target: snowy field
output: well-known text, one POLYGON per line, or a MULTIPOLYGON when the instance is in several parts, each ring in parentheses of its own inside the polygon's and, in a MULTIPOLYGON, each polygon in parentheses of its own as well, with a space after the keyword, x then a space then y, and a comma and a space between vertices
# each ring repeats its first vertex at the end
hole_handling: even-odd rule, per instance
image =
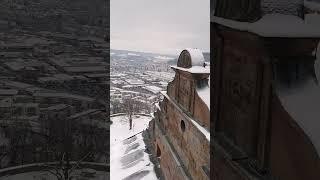
POLYGON ((147 128, 148 124, 152 117, 140 116, 133 116, 133 126, 131 130, 129 130, 129 122, 127 116, 117 116, 115 117, 110 117, 113 122, 110 128, 110 144, 111 142, 110 151, 110 176, 111 180, 143 180, 141 179, 150 180, 155 180, 157 179, 156 175, 154 171, 154 165, 149 158, 149 154, 145 152, 145 144, 141 132, 147 128))

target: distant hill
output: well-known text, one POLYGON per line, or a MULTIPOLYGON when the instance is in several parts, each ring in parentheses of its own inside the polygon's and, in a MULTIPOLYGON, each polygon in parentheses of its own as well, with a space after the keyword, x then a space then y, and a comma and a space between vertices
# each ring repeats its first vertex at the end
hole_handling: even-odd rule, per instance
MULTIPOLYGON (((152 53, 141 52, 135 51, 123 50, 119 50, 111 49, 111 56, 130 57, 130 60, 135 60, 139 61, 144 60, 151 60, 166 61, 170 65, 176 65, 178 57, 176 56, 162 54, 152 53)), ((203 52, 204 57, 206 62, 210 62, 210 53, 208 52, 203 52)))
POLYGON ((135 51, 123 50, 119 50, 111 49, 110 52, 111 52, 111 56, 129 57, 133 60, 150 60, 167 61, 172 61, 170 60, 175 58, 175 57, 171 55, 161 54, 155 53, 141 52, 135 51))

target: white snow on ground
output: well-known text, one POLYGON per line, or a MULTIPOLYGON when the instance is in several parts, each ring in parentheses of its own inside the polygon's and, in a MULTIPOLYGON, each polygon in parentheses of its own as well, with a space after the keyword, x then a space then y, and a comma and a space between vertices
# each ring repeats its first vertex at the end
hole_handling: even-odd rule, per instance
POLYGON ((282 89, 278 90, 279 98, 283 106, 286 110, 309 137, 311 141, 315 147, 320 156, 320 130, 319 132, 320 123, 319 119, 320 115, 319 106, 320 108, 320 87, 311 79, 302 85, 298 87, 294 88, 290 88, 282 89))
POLYGON ((143 179, 150 180, 155 180, 157 179, 156 175, 154 171, 154 166, 151 162, 149 158, 149 154, 145 153, 145 144, 141 132, 146 129, 151 118, 146 116, 133 116, 133 126, 132 130, 129 130, 129 124, 128 117, 124 115, 120 116, 111 117, 112 122, 110 129, 110 144, 111 142, 110 151, 110 180, 120 180, 124 179, 128 180, 132 179, 133 180, 143 179))
POLYGON ((235 21, 215 16, 212 19, 213 22, 238 30, 251 32, 265 37, 320 37, 320 27, 315 23, 307 23, 302 19, 298 17, 290 15, 276 14, 267 14, 259 20, 253 23, 235 21))

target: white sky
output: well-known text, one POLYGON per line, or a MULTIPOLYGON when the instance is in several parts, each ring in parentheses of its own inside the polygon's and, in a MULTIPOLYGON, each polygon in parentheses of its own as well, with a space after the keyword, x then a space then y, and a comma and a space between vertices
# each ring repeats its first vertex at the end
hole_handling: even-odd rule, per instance
POLYGON ((111 40, 111 49, 117 49, 150 52, 170 54, 174 54, 178 53, 185 48, 198 48, 209 53, 210 45, 210 0, 111 0, 110 3, 111 20, 110 24, 111 40))

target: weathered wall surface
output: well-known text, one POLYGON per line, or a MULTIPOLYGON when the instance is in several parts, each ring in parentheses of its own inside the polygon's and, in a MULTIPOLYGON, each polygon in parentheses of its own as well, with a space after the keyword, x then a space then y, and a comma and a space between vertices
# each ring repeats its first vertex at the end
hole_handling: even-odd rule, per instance
POLYGON ((165 135, 163 134, 158 125, 155 125, 155 137, 154 148, 157 155, 159 157, 160 167, 162 171, 163 175, 167 180, 174 179, 179 180, 183 180, 188 178, 184 172, 179 162, 176 158, 167 140, 165 135))
MULTIPOLYGON (((161 153, 160 160, 161 168, 165 177, 177 179, 181 173, 176 173, 182 170, 181 167, 177 167, 181 162, 181 166, 184 166, 184 170, 190 175, 192 179, 206 179, 210 178, 205 173, 204 169, 209 169, 210 165, 209 164, 210 142, 206 138, 181 112, 176 109, 172 103, 164 101, 168 103, 162 106, 162 110, 164 110, 163 106, 167 106, 167 114, 162 114, 165 112, 157 112, 158 118, 155 118, 154 131, 155 143, 154 147, 156 151, 159 146, 161 153), (184 122, 185 128, 183 131, 181 124, 182 120, 184 122), (173 153, 176 153, 178 160, 175 160, 173 153), (172 147, 171 151, 169 150, 170 143, 172 147)), ((153 127, 149 127, 149 129, 153 129, 153 127)))
MULTIPOLYGON (((197 93, 196 89, 198 84, 207 83, 208 73, 199 74, 195 75, 188 71, 179 70, 175 69, 176 73, 174 80, 170 82, 167 89, 167 93, 163 93, 164 99, 159 105, 160 108, 154 114, 154 120, 149 125, 149 131, 154 141, 153 148, 159 158, 161 169, 164 176, 167 180, 175 179, 176 180, 195 179, 204 180, 209 179, 210 159, 210 141, 207 136, 211 136, 208 130, 210 126, 210 112, 209 108, 197 93)), ((184 62, 191 64, 191 61, 184 59, 184 62)))
MULTIPOLYGON (((214 72, 215 98, 218 98, 213 105, 216 116, 215 123, 213 160, 212 164, 213 168, 212 178, 219 180, 258 179, 288 179, 292 180, 313 179, 319 179, 319 157, 309 138, 297 123, 293 116, 288 113, 278 100, 278 95, 274 92, 281 78, 289 76, 280 74, 278 70, 283 65, 303 63, 314 60, 311 55, 318 41, 314 39, 292 38, 268 38, 260 37, 251 33, 242 32, 217 25, 216 32, 214 39, 220 39, 219 45, 214 72), (247 46, 242 46, 245 41, 247 46)), ((290 69, 286 73, 296 73, 290 69)))
MULTIPOLYGON (((169 84, 167 89, 168 91, 168 96, 175 100, 181 107, 183 109, 188 113, 200 124, 208 129, 210 129, 210 112, 209 108, 199 96, 196 91, 196 87, 197 81, 202 81, 200 80, 195 80, 193 76, 189 73, 177 70, 176 73, 175 79, 170 83, 169 84)), ((208 74, 207 76, 203 76, 202 79, 204 79, 208 78, 208 74)))

